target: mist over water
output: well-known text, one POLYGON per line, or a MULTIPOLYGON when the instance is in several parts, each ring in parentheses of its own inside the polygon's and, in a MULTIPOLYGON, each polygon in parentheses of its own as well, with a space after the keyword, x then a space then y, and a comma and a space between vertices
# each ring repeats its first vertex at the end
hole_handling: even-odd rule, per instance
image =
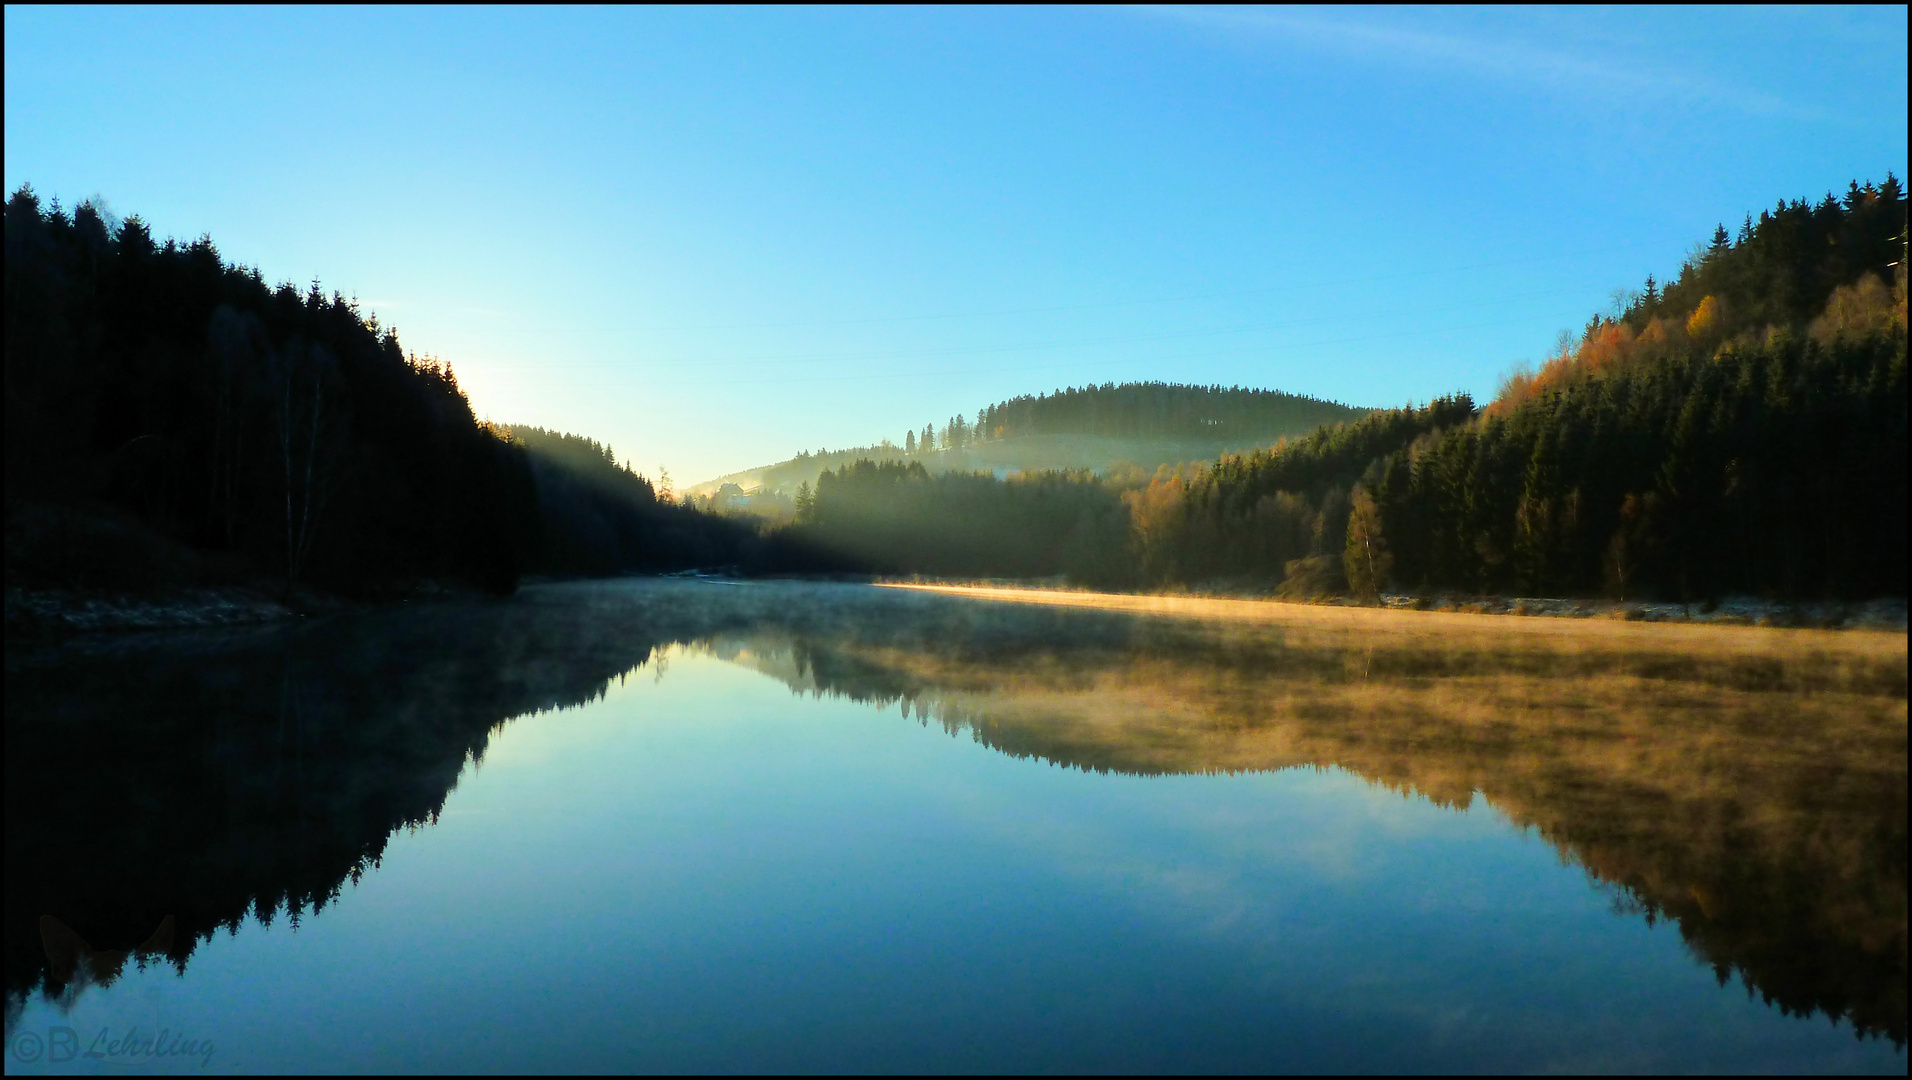
POLYGON ((1657 626, 1271 606, 1255 618, 1025 605, 858 586, 646 580, 537 587, 508 600, 390 610, 262 630, 130 636, 8 651, 7 1068, 123 1070, 125 1060, 23 1061, 19 1035, 163 1030, 215 1044, 211 1057, 142 1060, 161 1069, 1725 1070, 1905 1071, 1906 654, 1904 636, 1657 626))

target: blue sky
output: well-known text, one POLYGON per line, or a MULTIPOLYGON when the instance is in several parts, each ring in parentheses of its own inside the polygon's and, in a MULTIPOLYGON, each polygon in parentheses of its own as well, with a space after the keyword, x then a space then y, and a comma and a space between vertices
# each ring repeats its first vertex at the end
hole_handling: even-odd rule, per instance
POLYGON ((1275 387, 1365 405, 1393 405, 1464 388, 1479 395, 1650 272, 1665 278, 1714 226, 1787 199, 1907 171, 1907 9, 1680 9, 130 10, 7 7, 5 15, 5 181, 73 202, 95 193, 167 235, 211 234, 227 258, 358 297, 399 328, 407 347, 451 360, 481 415, 591 434, 651 475, 663 464, 681 484, 820 447, 871 443, 1013 395, 1093 382, 1153 379, 1275 387))

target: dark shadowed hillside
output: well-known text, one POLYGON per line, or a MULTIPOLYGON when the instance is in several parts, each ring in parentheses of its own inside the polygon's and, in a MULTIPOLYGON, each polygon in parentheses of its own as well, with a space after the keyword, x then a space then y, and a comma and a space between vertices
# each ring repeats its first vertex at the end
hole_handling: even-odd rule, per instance
POLYGON ((396 333, 338 294, 267 283, 256 270, 224 262, 210 238, 156 243, 139 217, 111 222, 89 203, 68 212, 22 188, 5 207, 7 583, 126 587, 170 583, 224 583, 259 577, 357 594, 418 578, 452 579, 506 592, 513 588, 535 542, 537 521, 529 464, 524 451, 478 421, 448 366, 404 352, 396 333))
POLYGON ((617 460, 611 448, 585 437, 521 425, 501 429, 528 453, 542 529, 529 565, 539 573, 599 575, 638 571, 670 570, 738 562, 755 534, 744 525, 660 498, 651 482, 617 460))
POLYGON ((752 530, 658 498, 651 485, 590 440, 529 427, 501 429, 478 421, 448 364, 405 352, 395 331, 339 294, 266 283, 256 270, 225 262, 211 240, 155 242, 138 216, 117 222, 88 202, 69 212, 22 187, 6 204, 6 572, 8 588, 137 591, 178 586, 248 585, 289 596, 307 589, 370 597, 430 579, 509 592, 523 573, 599 574, 737 562, 752 530))

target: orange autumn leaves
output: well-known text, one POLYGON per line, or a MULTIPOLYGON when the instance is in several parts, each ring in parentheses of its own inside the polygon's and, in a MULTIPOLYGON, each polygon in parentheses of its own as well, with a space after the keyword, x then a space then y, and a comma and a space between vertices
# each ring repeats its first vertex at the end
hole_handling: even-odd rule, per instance
MULTIPOLYGON (((1632 364, 1698 353, 1715 356, 1722 349, 1768 343, 1790 331, 1776 326, 1736 327, 1731 308, 1721 297, 1708 294, 1686 315, 1654 316, 1637 333, 1627 321, 1595 318, 1577 345, 1566 345, 1535 369, 1518 369, 1504 378, 1494 401, 1485 410, 1488 415, 1508 415, 1523 402, 1563 388, 1576 381, 1632 364)), ((1808 336, 1825 346, 1840 340, 1903 336, 1907 333, 1907 295, 1904 274, 1890 287, 1876 275, 1867 273, 1856 282, 1834 289, 1822 314, 1808 327, 1808 336)))

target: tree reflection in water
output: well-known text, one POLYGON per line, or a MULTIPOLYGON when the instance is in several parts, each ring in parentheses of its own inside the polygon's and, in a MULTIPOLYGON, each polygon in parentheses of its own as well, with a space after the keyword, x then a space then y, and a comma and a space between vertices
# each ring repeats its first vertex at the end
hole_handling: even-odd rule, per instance
POLYGON ((1646 920, 1673 918, 1696 957, 1790 1013, 1823 1013, 1903 1044, 1906 1018, 1907 668, 1904 636, 1579 622, 1274 606, 1226 619, 1017 604, 850 586, 764 583, 740 588, 666 581, 541 587, 510 600, 437 605, 261 631, 142 636, 8 651, 6 964, 9 1013, 31 992, 76 993, 49 968, 39 920, 51 914, 99 949, 130 949, 170 915, 178 927, 165 957, 183 970, 196 944, 250 916, 299 920, 376 864, 392 831, 432 823, 465 766, 481 762, 491 733, 507 719, 589 702, 665 644, 692 643, 811 691, 892 707, 1003 752, 1086 769, 1148 774, 1340 767, 1380 785, 1462 807, 1480 795, 1516 824, 1531 827, 1646 920))

